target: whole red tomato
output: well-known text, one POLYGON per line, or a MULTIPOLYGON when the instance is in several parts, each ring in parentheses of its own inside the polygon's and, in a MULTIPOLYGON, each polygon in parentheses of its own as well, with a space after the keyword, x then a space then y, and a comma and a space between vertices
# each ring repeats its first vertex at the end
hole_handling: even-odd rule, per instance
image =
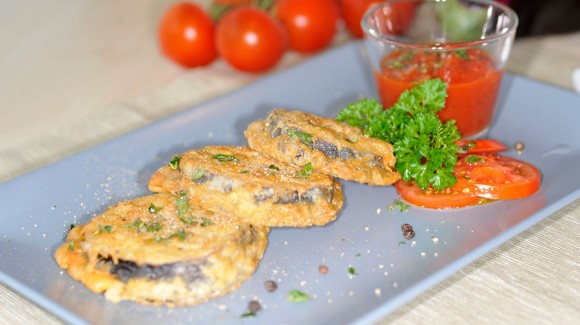
POLYGON ((335 36, 339 19, 339 11, 337 6, 335 0, 279 0, 276 5, 276 15, 282 22, 288 31, 290 42, 290 48, 295 51, 303 53, 315 52, 320 50, 329 45, 335 36))
POLYGON ((192 3, 178 3, 168 9, 162 18, 158 30, 159 45, 162 51, 165 55, 182 66, 189 67, 203 66, 209 64, 216 58, 217 54, 214 37, 215 33, 214 23, 206 12, 200 7, 192 3))
MULTIPOLYGON (((385 0, 342 0, 342 11, 346 27, 353 36, 357 38, 363 38, 363 32, 361 26, 361 21, 364 14, 373 4, 382 2, 385 0)), ((409 26, 415 14, 415 4, 411 2, 404 2, 400 3, 393 3, 392 6, 397 8, 399 15, 392 17, 394 22, 393 27, 393 31, 395 34, 399 34, 405 31, 409 26)))
POLYGON ((254 7, 243 6, 234 8, 224 14, 219 21, 216 30, 216 35, 217 49, 220 56, 233 67, 238 70, 248 72, 259 72, 264 71, 274 66, 282 58, 287 46, 287 36, 282 26, 274 18, 263 11, 254 7))

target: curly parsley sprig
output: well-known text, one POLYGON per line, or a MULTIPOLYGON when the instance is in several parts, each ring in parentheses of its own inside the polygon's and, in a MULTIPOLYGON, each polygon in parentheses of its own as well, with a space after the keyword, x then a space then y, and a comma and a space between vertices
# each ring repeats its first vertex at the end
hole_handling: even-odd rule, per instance
POLYGON ((425 189, 431 186, 436 190, 441 190, 454 185, 457 181, 453 173, 453 169, 457 161, 457 146, 455 142, 461 138, 453 119, 443 124, 436 114, 440 110, 444 108, 447 95, 445 83, 440 79, 431 79, 420 84, 409 90, 403 92, 395 104, 387 110, 383 110, 382 105, 373 99, 362 99, 347 106, 338 113, 337 120, 362 128, 368 136, 388 141, 394 145, 394 153, 397 159, 396 167, 405 181, 414 180, 420 188, 425 189))

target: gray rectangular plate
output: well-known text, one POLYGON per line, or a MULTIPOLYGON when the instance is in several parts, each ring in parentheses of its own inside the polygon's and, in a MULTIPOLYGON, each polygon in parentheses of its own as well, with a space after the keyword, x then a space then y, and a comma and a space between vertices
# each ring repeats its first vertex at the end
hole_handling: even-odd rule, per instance
POLYGON ((518 141, 525 141, 526 149, 521 156, 510 150, 507 154, 535 164, 543 173, 542 189, 533 196, 515 201, 496 202, 485 206, 448 211, 411 208, 407 213, 386 209, 398 196, 392 187, 375 188, 349 182, 342 182, 346 202, 336 221, 324 227, 301 229, 273 229, 265 256, 255 274, 238 291, 195 307, 183 308, 150 307, 127 302, 112 304, 73 280, 57 266, 53 257, 54 250, 61 244, 70 224, 83 223, 117 201, 146 194, 148 177, 177 153, 211 144, 246 144, 242 133, 251 121, 265 117, 274 106, 302 110, 333 118, 339 109, 361 97, 374 97, 373 79, 368 70, 362 42, 346 45, 315 57, 302 64, 265 78, 248 86, 16 179, 0 185, 1 226, 0 231, 0 280, 18 292, 70 323, 119 324, 197 323, 202 324, 258 323, 313 324, 368 323, 374 321, 495 247, 579 197, 580 191, 580 173, 574 172, 580 160, 580 95, 509 74, 504 78, 497 116, 488 135, 511 146, 518 141), (259 299, 264 309, 254 318, 240 319, 251 299, 259 299), (292 288, 309 293, 313 300, 305 303, 289 303, 286 298, 292 288), (417 233, 414 241, 405 241, 400 228, 403 223, 410 223, 417 233), (280 285, 276 292, 268 293, 263 283, 271 278, 280 285), (330 271, 325 275, 319 274, 318 265, 327 265, 330 271), (356 270, 356 275, 350 274, 349 268, 356 270))

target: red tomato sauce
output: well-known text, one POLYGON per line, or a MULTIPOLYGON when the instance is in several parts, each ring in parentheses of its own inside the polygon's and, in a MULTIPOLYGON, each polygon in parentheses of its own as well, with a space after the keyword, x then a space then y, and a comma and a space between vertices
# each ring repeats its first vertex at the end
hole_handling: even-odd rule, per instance
POLYGON ((393 105, 404 90, 412 88, 416 83, 435 78, 440 78, 447 83, 447 91, 448 95, 445 108, 439 112, 439 116, 443 122, 454 118, 459 131, 463 137, 468 137, 484 130, 490 124, 504 70, 495 70, 492 58, 485 51, 477 49, 469 49, 447 53, 427 52, 411 50, 396 50, 385 56, 381 62, 381 73, 374 71, 381 103, 387 108, 393 105))

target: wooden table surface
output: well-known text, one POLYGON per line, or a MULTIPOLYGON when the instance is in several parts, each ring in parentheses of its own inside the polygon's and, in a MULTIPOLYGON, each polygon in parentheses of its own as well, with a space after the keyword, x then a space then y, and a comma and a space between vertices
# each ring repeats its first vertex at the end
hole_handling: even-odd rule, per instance
MULTIPOLYGON (((147 124, 201 102, 231 91, 266 75, 250 75, 233 71, 220 59, 209 67, 190 70, 181 69, 162 57, 156 45, 156 25, 163 10, 174 1, 166 0, 121 1, 55 0, 47 1, 9 0, 2 3, 0 37, 2 49, 0 56, 0 181, 6 181, 147 124)), ((418 323, 521 324, 537 323, 571 324, 580 319, 580 200, 576 201, 485 255, 385 317, 380 323, 414 324, 418 323)), ((580 32, 516 40, 508 66, 509 71, 564 88, 572 89, 571 75, 573 70, 580 67, 580 32)), ((0 283, 0 324, 61 324, 60 320, 0 283)), ((269 74, 309 58, 291 53, 269 74)), ((343 33, 337 37, 335 44, 347 43, 350 39, 343 33)))

